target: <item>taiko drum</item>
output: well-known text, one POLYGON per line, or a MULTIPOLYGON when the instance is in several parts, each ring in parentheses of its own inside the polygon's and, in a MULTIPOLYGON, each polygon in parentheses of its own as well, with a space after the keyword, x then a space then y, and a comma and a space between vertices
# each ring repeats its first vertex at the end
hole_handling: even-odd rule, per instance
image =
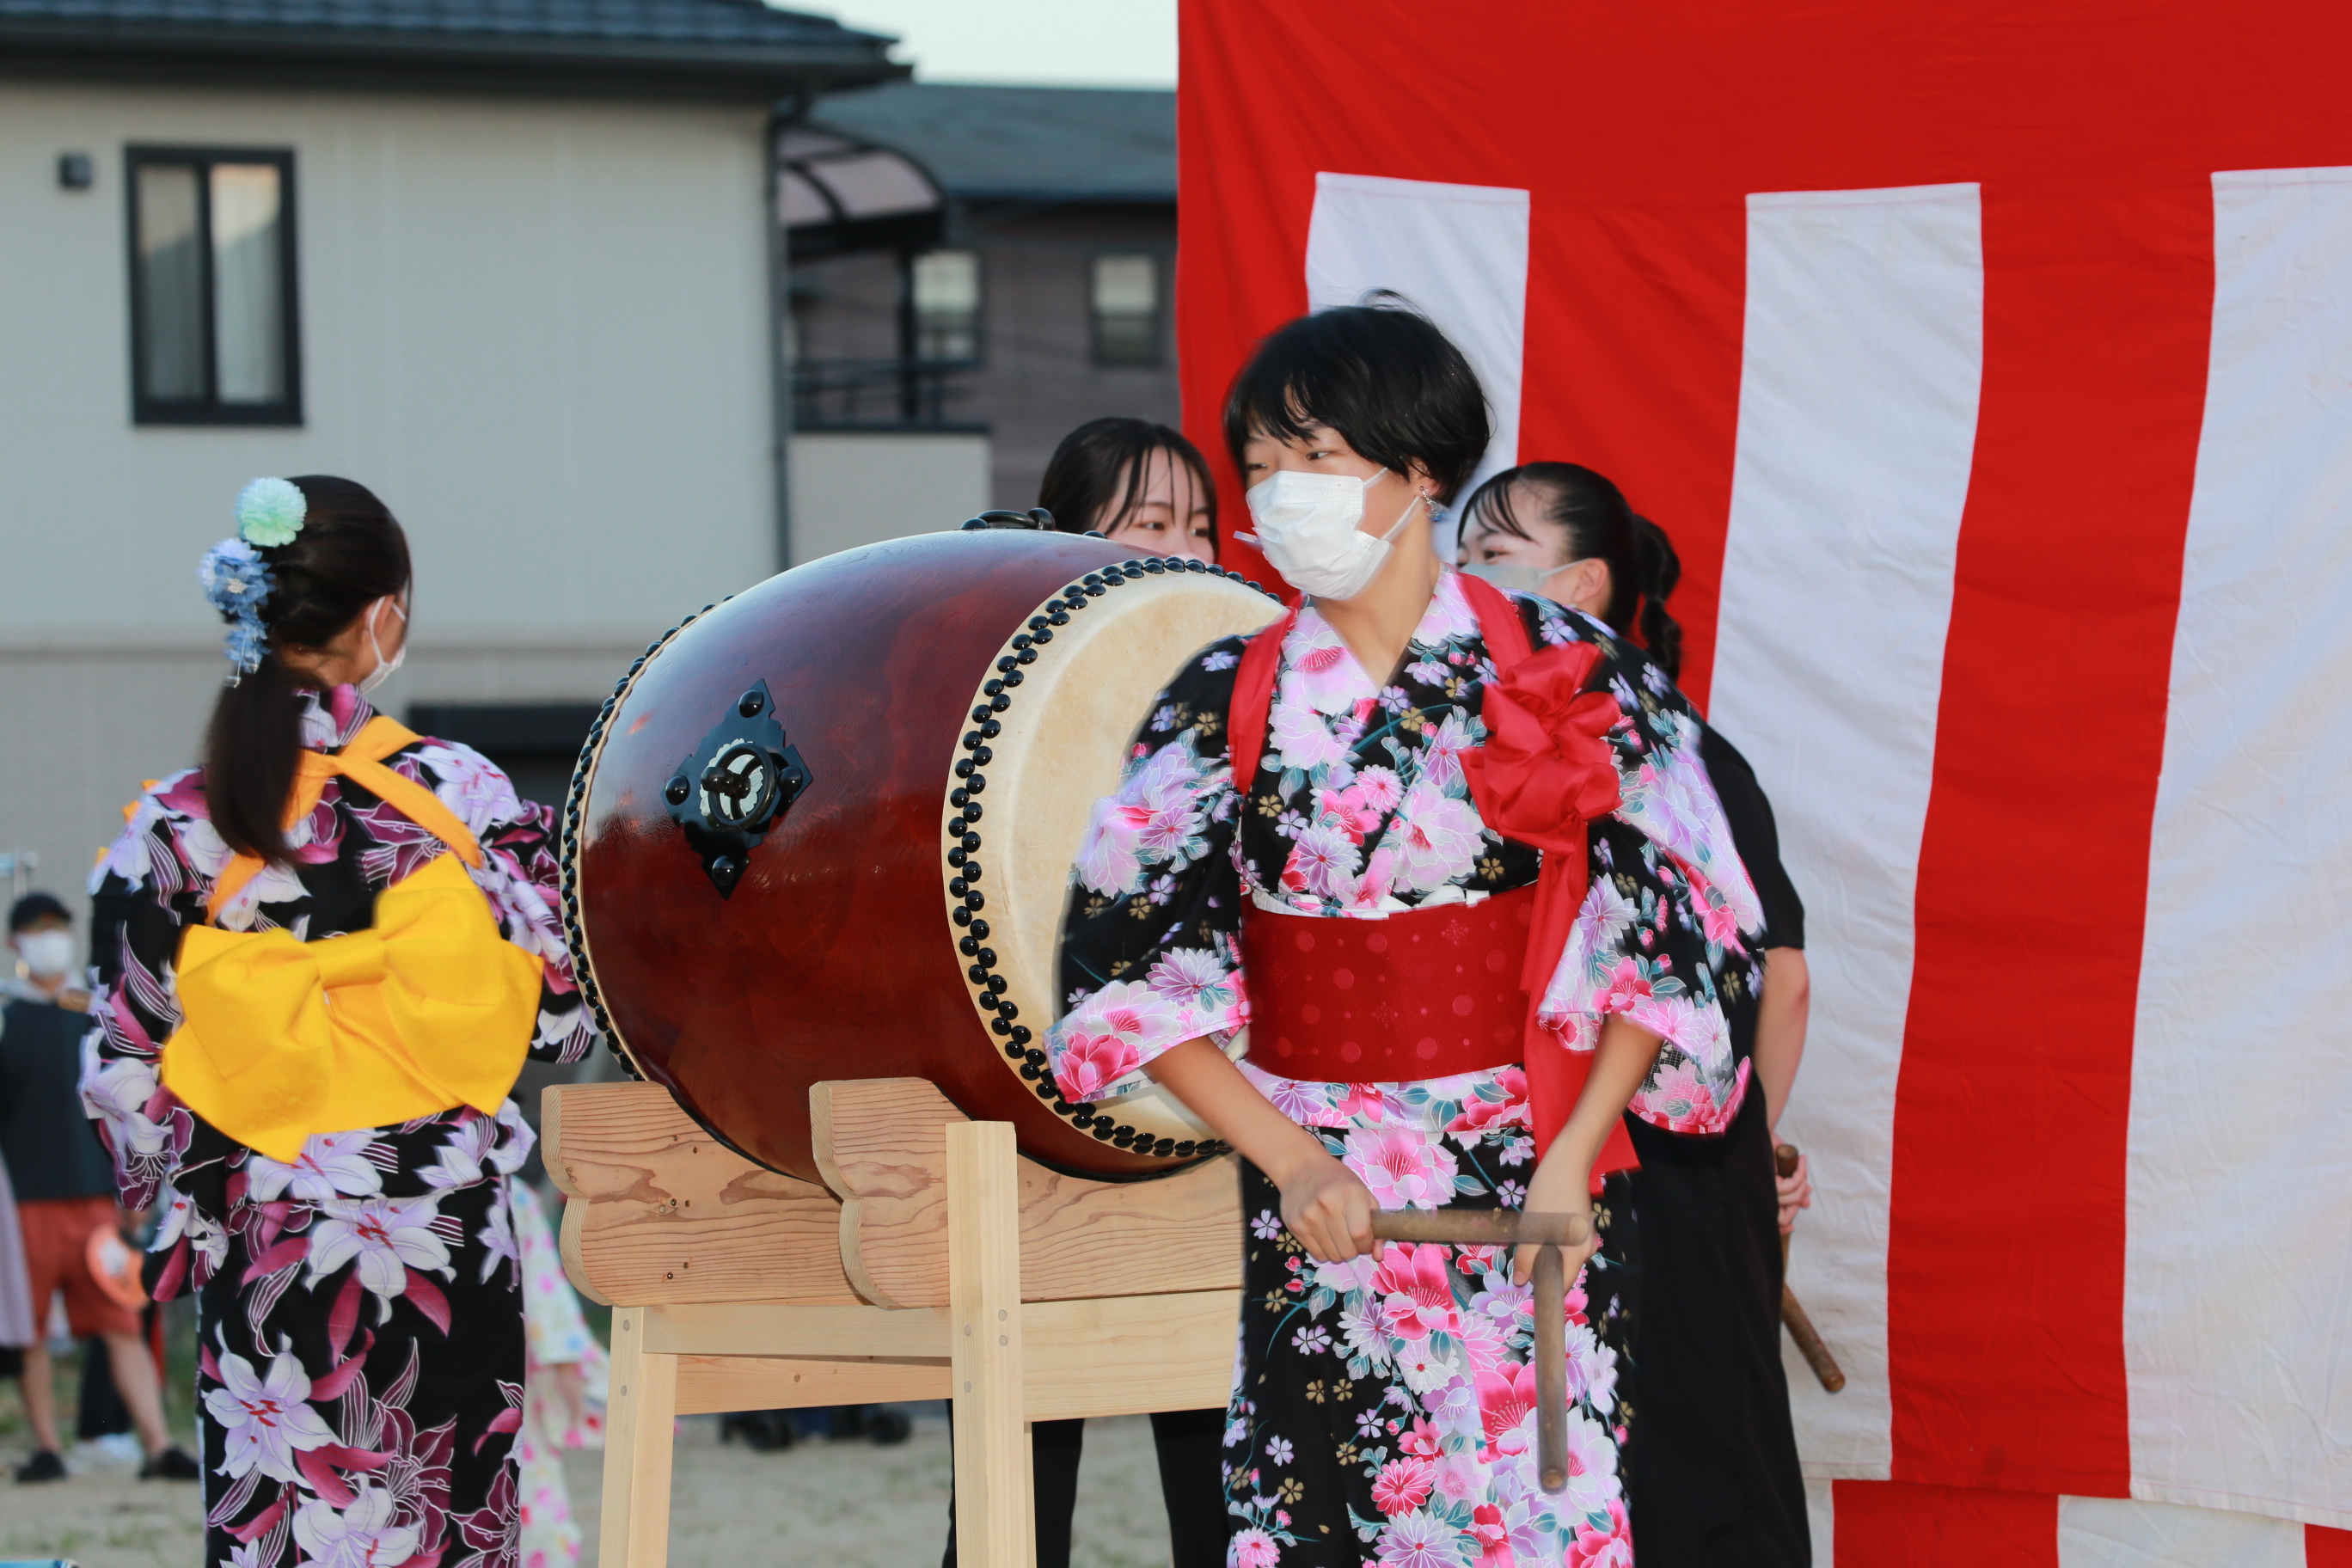
POLYGON ((666 1086, 713 1135, 763 1164, 815 1181, 808 1089, 822 1079, 922 1077, 971 1118, 1011 1121, 1024 1152, 1050 1166, 1105 1177, 1150 1176, 1216 1152, 1190 1113, 1148 1084, 1123 1098, 1075 1105, 1053 1089, 1043 1047, 1058 1008, 1056 957, 1074 857, 1095 800, 1110 792, 1149 701, 1189 654, 1223 636, 1258 629, 1281 611, 1275 598, 1227 574, 1086 537, 1010 528, 922 535, 842 553, 786 572, 687 621, 633 666, 592 731, 565 806, 563 916, 597 1021, 638 1075, 666 1086))

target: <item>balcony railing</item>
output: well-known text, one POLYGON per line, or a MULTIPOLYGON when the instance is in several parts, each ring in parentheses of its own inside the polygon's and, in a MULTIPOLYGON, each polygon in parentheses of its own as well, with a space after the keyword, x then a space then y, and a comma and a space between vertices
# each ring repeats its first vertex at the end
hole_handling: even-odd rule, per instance
POLYGON ((959 428, 958 408, 970 397, 975 362, 894 358, 887 359, 803 359, 794 366, 793 404, 796 429, 959 428))

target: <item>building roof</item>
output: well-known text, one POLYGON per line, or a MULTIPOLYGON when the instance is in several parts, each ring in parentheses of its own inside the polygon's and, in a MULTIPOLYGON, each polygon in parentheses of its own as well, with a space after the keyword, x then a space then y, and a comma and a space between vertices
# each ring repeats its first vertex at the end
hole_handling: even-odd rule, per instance
POLYGON ((676 85, 723 83, 762 91, 814 91, 860 86, 903 76, 908 68, 887 60, 891 38, 845 28, 832 19, 773 7, 756 0, 0 0, 0 57, 78 57, 85 60, 139 58, 221 64, 481 68, 666 80, 676 85))
POLYGON ((998 199, 1173 204, 1176 199, 1176 110, 1173 91, 977 86, 900 82, 821 101, 811 117, 824 126, 907 153, 924 164, 951 196, 964 200, 998 199))

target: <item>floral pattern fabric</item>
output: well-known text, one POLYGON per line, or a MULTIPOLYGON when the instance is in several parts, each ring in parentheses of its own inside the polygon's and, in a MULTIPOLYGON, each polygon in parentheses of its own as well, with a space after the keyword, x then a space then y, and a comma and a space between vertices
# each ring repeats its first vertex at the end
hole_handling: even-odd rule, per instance
MULTIPOLYGON (((524 1310, 507 1180, 527 1157, 533 1136, 510 1100, 495 1118, 463 1107, 402 1125, 317 1135, 290 1164, 240 1146, 195 1115, 159 1083, 159 1051, 181 1020, 174 973, 182 932, 198 923, 230 853, 209 821, 201 771, 189 770, 149 788, 92 878, 97 986, 82 1079, 83 1099, 113 1157, 123 1205, 163 1211, 148 1274, 156 1299, 195 1295, 200 1335, 198 1401, 206 1480, 207 1562, 246 1568, 325 1563, 339 1568, 515 1568, 520 1512, 511 1448, 524 1397, 524 1310)), ((421 739, 386 763, 439 796, 480 840, 487 864, 472 871, 506 939, 545 961, 533 1058, 577 1061, 594 1039, 551 907, 557 875, 552 813, 518 800, 502 773, 465 747, 421 739)), ((218 924, 236 931, 285 930, 308 942, 369 927, 376 893, 446 851, 439 840, 353 781, 336 776, 290 837, 292 858, 261 871, 220 910, 218 924)), ((352 740, 373 710, 349 687, 305 702, 304 743, 329 751, 352 740)))
MULTIPOLYGON (((1500 837, 1481 820, 1460 757, 1484 739, 1480 696, 1496 671, 1458 576, 1446 573, 1391 678, 1376 682, 1310 605, 1285 639, 1259 773, 1235 786, 1226 727, 1244 638, 1226 638, 1191 658, 1147 715, 1118 793, 1097 805, 1076 864, 1061 971, 1068 1009, 1048 1037, 1056 1083, 1072 1101, 1102 1101, 1141 1086, 1145 1063, 1174 1045, 1203 1035, 1229 1046, 1250 1019, 1238 932, 1249 905, 1316 918, 1368 919, 1503 893, 1538 879, 1540 852, 1500 837)), ((1401 1568, 1630 1563, 1621 1456, 1630 1413, 1622 1391, 1638 1242, 1615 1177, 1601 1199, 1604 1245, 1571 1292, 1571 1482, 1558 1500, 1535 1486, 1530 1308, 1491 1250, 1391 1244, 1379 1261, 1317 1267, 1280 1225, 1278 1193, 1245 1165, 1245 1314, 1228 1433, 1232 1562, 1243 1568, 1368 1563, 1401 1568)), ((1589 833, 1590 890, 1538 1013, 1560 1049, 1592 1050, 1604 1017, 1626 1014, 1666 1041, 1633 1111, 1675 1133, 1719 1131, 1740 1106, 1749 1076, 1742 1050, 1761 976, 1753 950, 1761 913, 1698 755, 1698 719, 1660 670, 1593 621, 1523 595, 1515 601, 1534 647, 1592 643, 1601 655, 1589 686, 1612 695, 1622 806, 1589 833)), ((1521 1206, 1535 1160, 1523 1064, 1414 1082, 1331 1083, 1285 1079, 1243 1061, 1249 1080, 1364 1181, 1381 1207, 1521 1206)))
MULTIPOLYGON (((1245 1164, 1242 1189, 1247 1226, 1239 1383, 1228 1412, 1223 1470, 1231 1526, 1228 1560, 1235 1568, 1379 1563, 1380 1568, 1628 1568, 1633 1560, 1621 1452, 1627 1438, 1626 1347, 1637 1317, 1636 1227, 1610 1222, 1622 1211, 1626 1178, 1612 1177, 1596 1208, 1605 1242, 1567 1293, 1569 1480, 1560 1494, 1546 1494, 1538 1484, 1531 1289, 1511 1283, 1507 1251, 1391 1242, 1380 1258, 1318 1266, 1280 1223, 1278 1189, 1245 1164)), ((1397 1133, 1451 1189, 1445 1206, 1485 1208, 1514 1202, 1528 1153, 1508 1134, 1436 1135, 1397 1133)))
MULTIPOLYGON (((1110 1100, 1143 1085, 1142 1066, 1171 1046, 1204 1035, 1228 1042, 1249 1019, 1237 939, 1245 900, 1291 914, 1361 919, 1484 897, 1534 883, 1541 854, 1484 826, 1459 757, 1484 740, 1479 699, 1495 668, 1456 574, 1445 573, 1391 681, 1377 684, 1310 604, 1286 639, 1258 777, 1236 791, 1224 727, 1244 637, 1224 639, 1194 657, 1152 705, 1118 793, 1096 804, 1076 862, 1062 974, 1068 1007, 1048 1041, 1057 1084, 1071 1101, 1110 1100)), ((1752 948, 1762 913, 1698 754, 1701 721, 1659 669, 1599 624, 1539 598, 1513 595, 1536 647, 1592 642, 1602 655, 1590 684, 1616 697, 1621 716, 1612 733, 1623 803, 1591 827, 1590 889, 1538 1015, 1565 1049, 1591 1051, 1603 1017, 1624 1013, 1667 1042, 1633 1110, 1675 1132, 1720 1132, 1736 1114, 1750 1069, 1733 1047, 1727 1010, 1751 1007, 1762 974, 1752 948)), ((1508 1102, 1510 1094, 1492 1071, 1405 1085, 1337 1085, 1280 1079, 1244 1061, 1242 1068, 1285 1113, 1309 1126, 1347 1127, 1377 1100, 1376 1124, 1437 1131, 1508 1102)))

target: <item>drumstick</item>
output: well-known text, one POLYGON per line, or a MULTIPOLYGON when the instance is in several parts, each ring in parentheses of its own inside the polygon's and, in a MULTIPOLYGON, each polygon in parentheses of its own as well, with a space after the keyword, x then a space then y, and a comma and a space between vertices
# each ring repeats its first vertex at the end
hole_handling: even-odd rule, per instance
POLYGON ((1373 1217, 1373 1235, 1384 1240, 1504 1247, 1534 1244, 1539 1246, 1533 1279, 1534 1356, 1538 1405, 1538 1459, 1542 1489, 1552 1494, 1563 1489, 1567 1480, 1565 1312, 1566 1272, 1560 1245, 1580 1246, 1591 1233, 1588 1216, 1558 1213, 1523 1213, 1500 1210, 1411 1210, 1377 1213, 1373 1217))
MULTIPOLYGON (((1784 1279, 1781 1305, 1782 1320, 1801 1353, 1826 1392, 1840 1392, 1847 1381, 1836 1360, 1784 1279)), ((1796 1173, 1801 1153, 1795 1146, 1782 1142, 1775 1149, 1775 1168, 1779 1176, 1786 1178, 1796 1173)), ((1785 1274, 1790 1237, 1784 1232, 1780 1240, 1785 1274)))
POLYGON ((1374 1233, 1380 1239, 1462 1245, 1511 1246, 1533 1244, 1579 1246, 1591 1235, 1590 1219, 1586 1215, 1558 1213, 1526 1213, 1503 1209, 1484 1210, 1408 1210, 1378 1212, 1373 1217, 1374 1233))

